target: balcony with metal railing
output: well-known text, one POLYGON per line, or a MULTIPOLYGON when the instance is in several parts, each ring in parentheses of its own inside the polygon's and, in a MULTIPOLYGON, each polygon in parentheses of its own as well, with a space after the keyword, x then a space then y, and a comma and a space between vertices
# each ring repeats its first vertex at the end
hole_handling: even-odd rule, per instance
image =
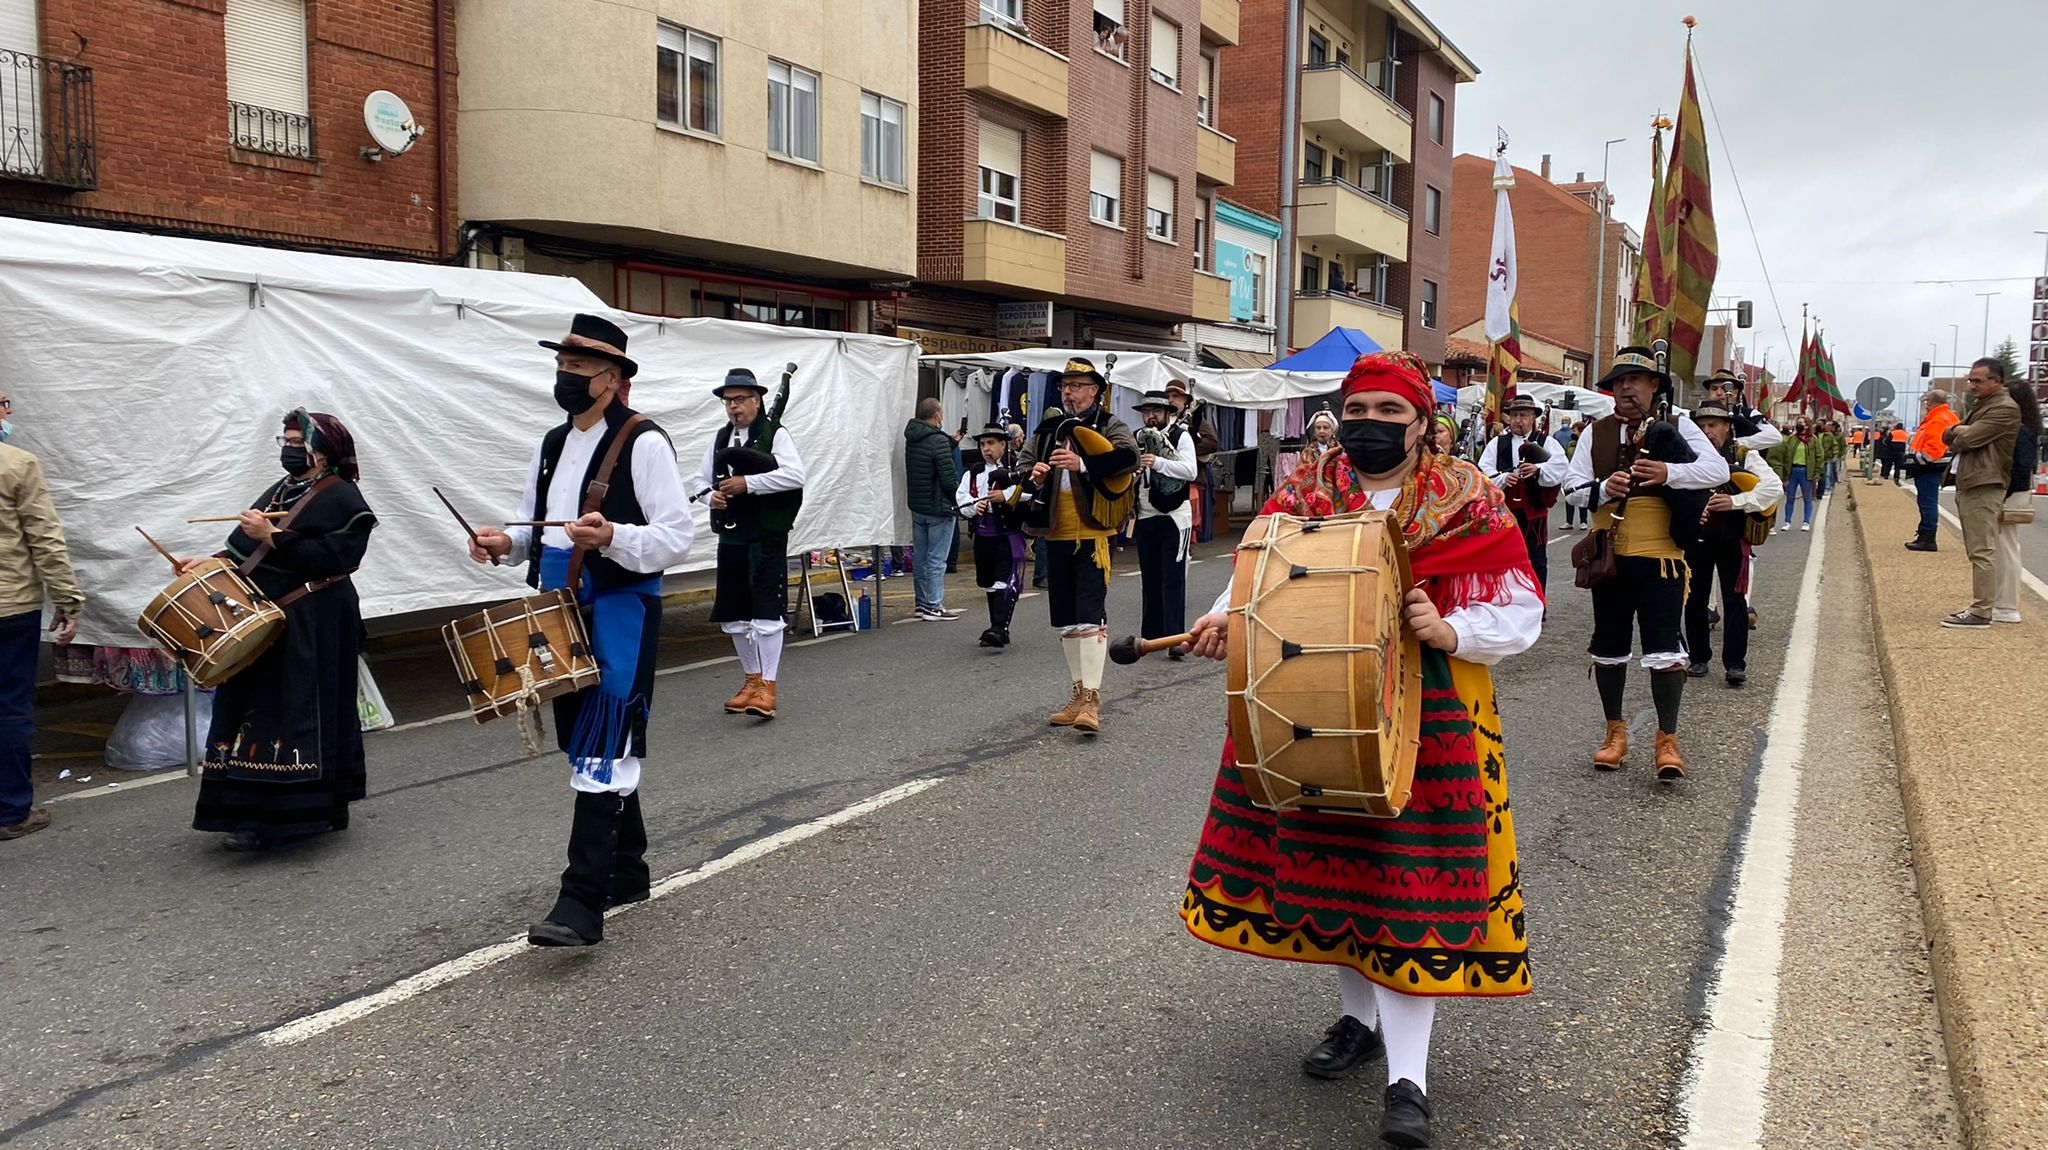
POLYGON ((230 101, 230 138, 234 147, 273 155, 310 160, 314 158, 313 123, 311 116, 230 101))
POLYGON ((0 48, 0 180, 18 180, 77 190, 92 190, 97 182, 92 68, 21 52, 0 48))

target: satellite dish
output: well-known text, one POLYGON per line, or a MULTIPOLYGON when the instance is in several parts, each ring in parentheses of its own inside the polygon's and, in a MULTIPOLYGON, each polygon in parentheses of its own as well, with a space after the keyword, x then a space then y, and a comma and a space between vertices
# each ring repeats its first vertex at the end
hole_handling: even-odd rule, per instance
POLYGON ((1857 387, 1854 397, 1856 404, 1869 411, 1882 411, 1887 409, 1896 397, 1896 389, 1890 381, 1882 377, 1872 376, 1861 382, 1857 387))
POLYGON ((379 160, 385 155, 397 156, 406 153, 425 132, 415 120, 409 106, 398 96, 386 90, 377 90, 367 95, 364 105, 364 122, 380 153, 372 156, 372 149, 363 150, 365 159, 379 160))

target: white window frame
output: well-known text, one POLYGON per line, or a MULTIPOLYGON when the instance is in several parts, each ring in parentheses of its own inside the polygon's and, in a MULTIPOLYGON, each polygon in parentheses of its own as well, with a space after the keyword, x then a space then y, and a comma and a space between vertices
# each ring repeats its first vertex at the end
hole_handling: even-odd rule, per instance
POLYGON ((812 165, 819 164, 821 127, 818 114, 822 84, 819 74, 791 63, 770 58, 767 71, 769 124, 767 147, 770 154, 812 165), (808 140, 799 139, 801 124, 798 105, 802 96, 807 94, 811 100, 810 136, 808 140), (778 85, 782 88, 782 107, 778 115, 776 103, 778 85), (777 145, 778 129, 781 135, 781 146, 777 145))
POLYGON ((1431 235, 1441 235, 1443 196, 1441 190, 1431 185, 1425 185, 1424 220, 1426 232, 1431 235))
POLYGON ((676 69, 677 119, 662 118, 657 101, 657 122, 670 127, 713 137, 720 135, 722 41, 718 38, 668 22, 657 22, 657 69, 665 66, 660 55, 665 52, 674 57, 676 69), (691 66, 700 60, 709 64, 709 97, 705 102, 706 122, 700 125, 691 122, 693 108, 692 90, 695 79, 691 66))
POLYGON ((1177 181, 1167 174, 1148 170, 1147 175, 1146 214, 1145 220, 1146 232, 1151 238, 1170 243, 1176 242, 1176 203, 1178 191, 1177 181), (1165 208, 1157 206, 1161 180, 1164 184, 1165 208))
POLYGON ((1198 54, 1197 118, 1199 124, 1214 128, 1218 78, 1218 56, 1212 53, 1204 52, 1198 54))
POLYGON ((1023 0, 980 0, 980 11, 984 22, 1008 29, 1025 26, 1023 0))
POLYGON ((904 159, 906 146, 907 112, 904 103, 864 90, 861 94, 861 172, 863 178, 898 188, 908 187, 904 159), (893 149, 889 149, 887 132, 891 111, 894 115, 895 136, 893 149))
POLYGON ((1257 324, 1267 324, 1272 311, 1272 302, 1269 292, 1270 282, 1265 268, 1270 259, 1267 252, 1247 250, 1244 256, 1244 264, 1253 284, 1254 308, 1250 322, 1257 324))
POLYGON ((1208 227, 1209 203, 1198 196, 1196 203, 1196 210, 1193 223, 1194 248, 1193 265, 1196 270, 1205 270, 1206 258, 1206 250, 1209 244, 1208 227))
POLYGON ((1119 157, 1097 150, 1091 150, 1088 215, 1092 221, 1115 227, 1121 227, 1122 192, 1124 169, 1124 161, 1119 157), (1098 158, 1112 162, 1115 166, 1115 179, 1109 191, 1099 188, 1096 169, 1098 158))
POLYGON ((985 163, 985 150, 977 143, 979 182, 977 200, 977 217, 1021 225, 1023 134, 1016 130, 984 120, 979 125, 984 138, 992 131, 1010 133, 1017 137, 1017 172, 1010 172, 985 163))
POLYGON ((1151 39, 1148 64, 1151 80, 1179 91, 1179 63, 1182 34, 1181 27, 1155 11, 1151 15, 1151 39), (1163 38, 1170 46, 1170 52, 1161 52, 1163 38), (1161 69, 1162 61, 1169 66, 1161 69))

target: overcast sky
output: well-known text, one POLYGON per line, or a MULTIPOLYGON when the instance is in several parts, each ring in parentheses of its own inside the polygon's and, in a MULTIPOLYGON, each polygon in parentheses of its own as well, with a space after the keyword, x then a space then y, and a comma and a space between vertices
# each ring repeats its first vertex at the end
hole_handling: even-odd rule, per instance
POLYGON ((1919 361, 1949 362, 1955 323, 1963 363, 1977 356, 1985 338, 1983 290, 2003 293, 1990 301, 1989 343, 2011 336, 2027 361, 2034 276, 2042 275, 2048 228, 2048 0, 1953 0, 1946 4, 1827 0, 1421 0, 1427 14, 1481 69, 1478 81, 1460 87, 1454 116, 1458 151, 1491 155, 1497 125, 1509 132, 1511 161, 1533 171, 1551 153, 1554 179, 1599 178, 1603 140, 1627 137, 1610 151, 1617 217, 1642 228, 1649 181, 1648 122, 1659 109, 1674 118, 1682 85, 1684 14, 1700 18, 1695 40, 1721 257, 1715 295, 1755 299, 1757 324, 1744 341, 1785 377, 1799 338, 1802 301, 1823 320, 1846 392, 1868 375, 1886 375, 1905 392, 1917 391, 1919 361), (1778 291, 1775 309, 1759 263, 1757 245, 1778 291))

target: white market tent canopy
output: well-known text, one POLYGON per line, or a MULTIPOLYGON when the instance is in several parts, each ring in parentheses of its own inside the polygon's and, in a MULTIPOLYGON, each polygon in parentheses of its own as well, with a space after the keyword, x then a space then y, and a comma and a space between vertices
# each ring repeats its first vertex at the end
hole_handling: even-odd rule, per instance
MULTIPOLYGON (((1516 386, 1518 394, 1528 396, 1555 409, 1572 411, 1586 419, 1603 418, 1614 411, 1613 397, 1591 389, 1562 384, 1521 380, 1516 386)), ((1484 385, 1471 385, 1458 390, 1458 410, 1461 417, 1470 417, 1483 407, 1486 389, 1484 385)))
POLYGON ((1341 386, 1343 372, 1293 372, 1264 369, 1219 369, 1192 365, 1172 356, 1149 352, 1108 352, 1090 349, 1019 349, 984 354, 922 356, 923 362, 998 370, 1017 368, 1034 371, 1059 371, 1073 357, 1090 359, 1102 370, 1108 355, 1117 356, 1113 369, 1106 370, 1113 387, 1140 394, 1148 390, 1163 390, 1171 377, 1192 382, 1196 397, 1211 404, 1247 409, 1278 409, 1292 399, 1326 395, 1341 386))
MULTIPOLYGON (((786 362, 798 363, 786 420, 810 473, 791 551, 909 541, 900 431, 916 400, 915 344, 881 337, 702 319, 677 320, 615 312, 573 279, 314 254, 0 218, 0 374, 17 406, 15 445, 37 453, 66 531, 72 562, 88 601, 79 643, 143 646, 134 620, 170 573, 133 531, 138 524, 182 555, 213 553, 227 536, 223 525, 186 526, 187 517, 229 515, 245 507, 279 475, 274 439, 283 416, 299 406, 338 414, 357 440, 364 495, 381 520, 357 580, 367 618, 452 607, 524 594, 516 574, 469 563, 461 532, 430 491, 437 484, 474 524, 497 524, 514 515, 541 434, 562 418, 552 399, 553 355, 535 341, 562 335, 575 311, 603 314, 625 328, 640 368, 631 398, 672 436, 685 474, 694 474, 725 415, 711 392, 729 367, 747 366, 772 387, 786 362)), ((704 505, 696 503, 696 547, 679 572, 711 567, 716 544, 704 505)))

